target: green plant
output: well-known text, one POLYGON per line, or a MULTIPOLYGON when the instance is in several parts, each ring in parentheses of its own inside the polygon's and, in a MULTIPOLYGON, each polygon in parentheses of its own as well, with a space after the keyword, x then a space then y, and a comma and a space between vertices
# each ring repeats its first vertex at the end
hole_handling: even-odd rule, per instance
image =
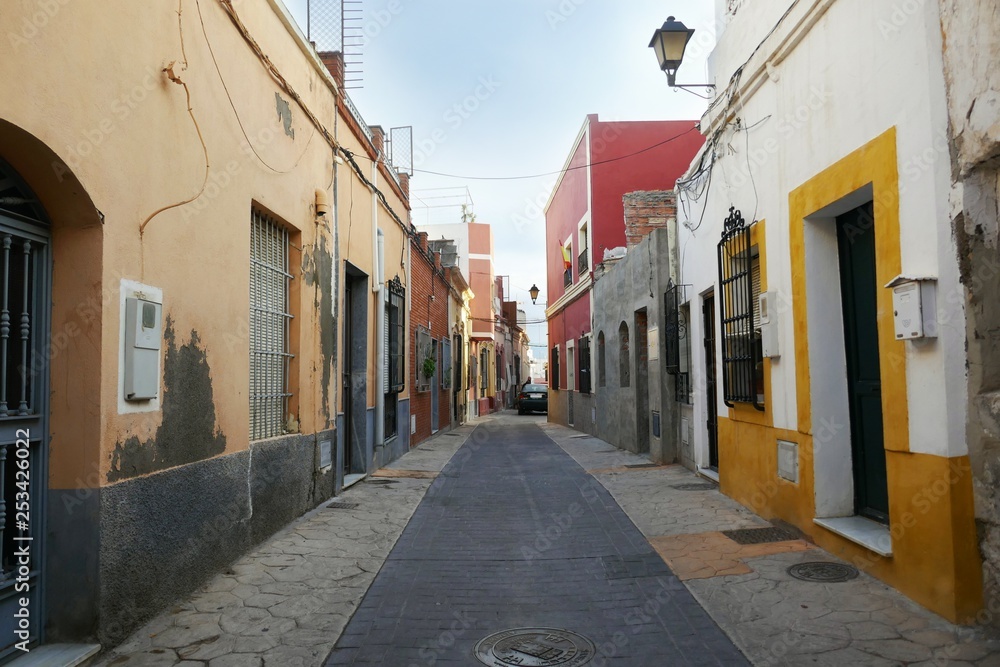
POLYGON ((424 359, 422 366, 422 371, 425 378, 429 379, 434 375, 436 368, 436 363, 434 359, 430 357, 424 359))

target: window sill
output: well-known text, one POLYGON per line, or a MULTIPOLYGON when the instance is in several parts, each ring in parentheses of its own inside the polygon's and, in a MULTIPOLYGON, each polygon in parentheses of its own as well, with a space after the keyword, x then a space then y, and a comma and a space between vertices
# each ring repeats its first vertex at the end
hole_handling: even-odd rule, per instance
POLYGON ((884 557, 892 557, 892 539, 889 527, 863 517, 855 515, 847 517, 819 518, 814 519, 815 524, 862 546, 884 557))
POLYGON ((708 468, 698 468, 698 474, 701 476, 713 481, 718 484, 720 482, 719 473, 715 470, 708 468))

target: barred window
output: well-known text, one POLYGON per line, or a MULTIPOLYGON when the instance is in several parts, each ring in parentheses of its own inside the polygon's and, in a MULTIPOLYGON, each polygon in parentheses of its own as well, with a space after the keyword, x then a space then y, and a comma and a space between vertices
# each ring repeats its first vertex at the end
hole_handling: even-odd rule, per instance
POLYGON ((430 334, 424 327, 418 328, 416 339, 416 357, 415 361, 416 387, 418 391, 428 391, 430 387, 431 377, 426 375, 424 369, 426 360, 432 358, 432 347, 430 334))
POLYGON ((689 305, 680 305, 686 301, 685 285, 672 285, 664 295, 664 311, 666 348, 664 356, 667 373, 674 376, 675 392, 675 401, 689 403, 691 397, 690 374, 690 340, 687 327, 689 310, 689 305))
POLYGON ((606 387, 606 362, 605 339, 603 331, 598 334, 598 387, 606 387))
POLYGON ((560 369, 559 350, 558 345, 552 349, 551 354, 550 385, 553 390, 559 390, 560 369))
POLYGON ((579 339, 579 343, 578 347, 579 353, 579 392, 586 394, 591 394, 591 362, 590 337, 586 336, 579 339))
POLYGON ((439 374, 441 381, 441 390, 447 390, 451 389, 452 371, 452 351, 451 342, 446 338, 441 340, 441 368, 439 374))
POLYGON ((759 368, 761 360, 760 340, 757 331, 759 320, 755 299, 754 282, 759 293, 759 261, 755 261, 756 249, 751 246, 751 226, 746 223, 740 211, 731 206, 718 247, 718 267, 721 296, 720 303, 722 347, 722 372, 725 404, 731 407, 737 402, 752 403, 758 410, 763 410, 762 374, 759 368))
POLYGON ((256 440, 277 436, 283 434, 289 397, 288 376, 289 363, 292 357, 289 351, 289 329, 292 316, 289 311, 289 235, 287 230, 271 217, 254 208, 251 215, 250 274, 250 439, 256 440))
POLYGON ((620 387, 630 387, 630 349, 629 332, 627 323, 623 321, 620 325, 619 330, 619 371, 620 387))
POLYGON ((405 348, 407 339, 405 331, 405 291, 398 276, 388 282, 388 301, 386 311, 386 317, 387 353, 386 357, 387 365, 385 376, 388 384, 386 393, 399 393, 405 388, 405 348))
POLYGON ((489 355, 489 348, 482 348, 480 355, 480 384, 481 396, 487 396, 489 389, 489 372, 488 374, 490 356, 489 355))

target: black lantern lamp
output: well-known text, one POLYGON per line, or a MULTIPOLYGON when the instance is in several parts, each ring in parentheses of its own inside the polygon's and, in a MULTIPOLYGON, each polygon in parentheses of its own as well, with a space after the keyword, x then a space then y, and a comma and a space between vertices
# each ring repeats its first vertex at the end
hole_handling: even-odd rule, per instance
POLYGON ((530 296, 533 304, 535 304, 540 291, 536 284, 533 284, 529 291, 530 296))
POLYGON ((680 85, 676 84, 676 72, 682 63, 686 47, 695 31, 686 27, 682 22, 676 20, 674 16, 669 16, 667 20, 654 34, 649 46, 654 49, 661 69, 666 73, 669 86, 677 88, 715 88, 713 84, 690 84, 680 85))

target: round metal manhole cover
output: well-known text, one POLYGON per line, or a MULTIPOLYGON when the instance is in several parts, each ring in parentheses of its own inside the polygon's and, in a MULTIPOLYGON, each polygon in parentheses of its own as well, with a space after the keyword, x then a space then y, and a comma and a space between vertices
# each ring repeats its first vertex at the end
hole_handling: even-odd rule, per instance
POLYGON ((491 667, 579 667, 588 663, 595 657, 596 646, 588 639, 580 635, 566 630, 547 628, 521 628, 503 631, 489 636, 479 642, 475 648, 475 657, 482 663, 491 667))
POLYGON ((859 573, 855 567, 845 564, 830 562, 807 562, 794 565, 788 568, 788 573, 794 578, 805 581, 823 583, 835 583, 844 582, 856 578, 859 573))

